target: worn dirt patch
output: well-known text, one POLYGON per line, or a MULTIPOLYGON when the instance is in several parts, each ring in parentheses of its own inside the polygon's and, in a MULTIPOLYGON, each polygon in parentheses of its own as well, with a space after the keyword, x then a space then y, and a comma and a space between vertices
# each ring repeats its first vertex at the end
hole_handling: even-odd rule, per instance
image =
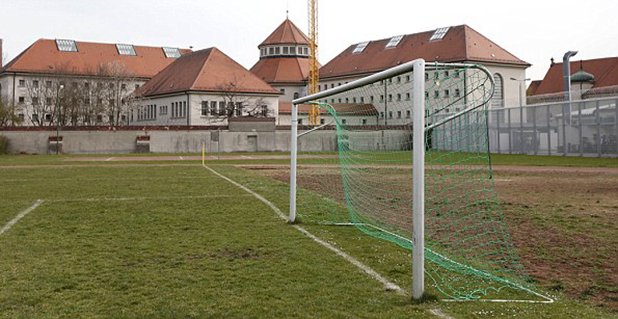
MULTIPOLYGON (((618 312, 618 206, 618 169, 612 168, 525 167, 517 166, 494 166, 494 179, 506 222, 516 249, 527 272, 545 289, 561 291, 574 298, 618 312)), ((343 192, 332 185, 342 185, 338 165, 303 165, 299 167, 298 181, 299 187, 311 190, 343 203, 343 192)), ((281 165, 254 165, 245 167, 265 176, 284 182, 289 182, 289 168, 281 165)))

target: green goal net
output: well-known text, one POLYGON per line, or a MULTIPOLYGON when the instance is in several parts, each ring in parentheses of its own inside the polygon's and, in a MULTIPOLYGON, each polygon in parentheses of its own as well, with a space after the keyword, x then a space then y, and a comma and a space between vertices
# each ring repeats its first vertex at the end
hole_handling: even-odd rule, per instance
POLYGON ((425 147, 425 281, 448 300, 509 300, 552 301, 533 290, 517 256, 496 194, 488 149, 487 108, 494 89, 491 74, 483 67, 475 65, 427 63, 424 72, 424 91, 415 92, 414 70, 403 70, 383 78, 375 77, 362 85, 347 84, 341 89, 324 92, 306 105, 299 105, 299 150, 307 150, 318 139, 332 138, 337 151, 337 161, 323 165, 298 166, 297 180, 299 191, 296 207, 297 214, 303 222, 339 225, 353 225, 368 235, 390 241, 406 249, 412 249, 413 209, 412 192, 414 163, 411 156, 415 147, 425 147), (423 141, 415 141, 412 134, 414 113, 413 106, 415 94, 424 94, 425 137, 423 141), (306 111, 317 105, 320 109, 320 130, 306 136, 301 134, 315 128, 301 126, 307 122, 306 111), (304 198, 307 193, 319 194, 321 201, 304 198))

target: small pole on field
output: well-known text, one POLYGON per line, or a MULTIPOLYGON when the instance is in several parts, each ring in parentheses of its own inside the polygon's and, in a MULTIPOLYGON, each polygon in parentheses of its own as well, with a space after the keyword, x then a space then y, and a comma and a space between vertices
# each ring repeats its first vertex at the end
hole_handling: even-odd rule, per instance
POLYGON ((206 143, 202 142, 202 165, 205 165, 205 144, 206 143))

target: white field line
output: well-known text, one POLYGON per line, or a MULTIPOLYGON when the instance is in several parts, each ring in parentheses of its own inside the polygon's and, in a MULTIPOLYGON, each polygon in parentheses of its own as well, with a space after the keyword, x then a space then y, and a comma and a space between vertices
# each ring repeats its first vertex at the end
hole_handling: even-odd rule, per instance
POLYGON ((180 160, 184 160, 183 156, 179 156, 180 160))
POLYGON ((44 201, 40 199, 39 199, 35 201, 33 205, 26 209, 22 211, 11 220, 4 226, 0 230, 0 235, 1 235, 7 231, 21 219, 29 213, 31 212, 43 203, 44 201))
POLYGON ((445 319, 454 319, 454 318, 446 314, 441 310, 438 308, 434 308, 429 310, 430 313, 440 318, 445 319))
POLYGON ((112 157, 110 157, 105 160, 106 161, 111 161, 115 158, 112 157))
MULTIPOLYGON (((334 246, 312 234, 304 228, 298 225, 291 225, 296 229, 324 247, 332 251, 364 272, 372 278, 378 281, 384 285, 385 290, 394 291, 405 296, 406 293, 403 289, 394 283, 391 282, 387 279, 368 266, 334 246)), ((214 174, 242 189, 256 198, 268 206, 283 220, 287 220, 287 216, 277 207, 271 202, 248 188, 237 182, 219 173, 206 165, 202 166, 214 174)))
POLYGON ((62 199, 49 199, 46 201, 53 202, 89 202, 112 201, 121 201, 154 200, 161 199, 159 200, 176 199, 197 199, 220 198, 235 198, 245 196, 252 196, 248 194, 246 195, 211 195, 179 196, 170 196, 142 197, 112 197, 90 198, 84 198, 62 199))

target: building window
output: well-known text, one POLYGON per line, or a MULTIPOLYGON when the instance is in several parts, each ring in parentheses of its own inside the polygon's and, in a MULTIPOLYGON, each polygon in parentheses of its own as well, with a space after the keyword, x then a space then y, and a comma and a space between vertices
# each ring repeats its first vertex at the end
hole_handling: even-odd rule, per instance
POLYGON ((268 114, 268 109, 267 105, 262 105, 261 108, 261 112, 262 116, 267 116, 268 114))
POLYGON ((210 115, 212 116, 216 116, 217 114, 217 102, 215 101, 211 101, 210 104, 210 115))
POLYGON ((25 103, 25 98, 24 96, 20 96, 18 99, 18 103, 21 104, 25 103))
POLYGON ((449 89, 445 89, 444 92, 444 96, 445 98, 449 98, 450 96, 450 91, 449 89))
POLYGON ((52 99, 51 97, 47 97, 45 103, 46 101, 46 105, 51 105, 52 103, 52 99))
POLYGON ((380 95, 380 102, 383 102, 384 100, 384 95, 380 95))
POLYGON ((50 122, 51 122, 52 118, 52 115, 50 113, 46 113, 44 117, 45 117, 45 121, 50 122))
POLYGON ((428 81, 429 79, 429 74, 427 73, 425 73, 425 81, 428 81))
POLYGON ((406 110, 406 118, 410 118, 411 116, 411 111, 410 110, 406 110))
POLYGON ((269 51, 269 55, 273 55, 274 53, 274 49, 275 48, 271 47, 267 50, 269 51))
POLYGON ((325 124, 325 119, 321 118, 320 120, 320 124, 322 125, 325 124))
POLYGON ((39 118, 38 119, 38 114, 34 113, 33 115, 32 113, 32 121, 34 122, 38 122, 39 118))
POLYGON ((223 116, 225 116, 227 114, 226 109, 226 105, 224 101, 221 101, 217 104, 219 104, 218 113, 218 115, 223 116))
POLYGON ((410 100, 411 96, 410 93, 406 93, 406 100, 410 100))
POLYGON ((24 87, 25 85, 25 80, 21 79, 18 81, 18 86, 20 87, 24 87))
POLYGON ((397 111, 397 118, 401 118, 402 116, 402 112, 401 111, 397 111))
POLYGON ((397 101, 401 101, 401 94, 397 94, 397 101))
POLYGON ((385 116, 384 112, 380 112, 380 117, 383 118, 384 118, 384 114, 385 116))
POLYGON ((290 54, 294 54, 292 55, 296 54, 296 47, 290 47, 290 54))
POLYGON ((39 81, 37 80, 33 80, 32 85, 34 88, 38 88, 39 86, 39 81))
POLYGON ((47 88, 51 88, 52 86, 52 81, 49 81, 49 80, 45 82, 46 89, 47 88))
POLYGON ((492 107, 504 107, 504 90, 503 79, 501 75, 497 73, 493 75, 493 76, 495 84, 494 94, 491 101, 492 107))
POLYGON ((136 90, 141 86, 139 84, 135 84, 135 90, 136 90))
POLYGON ((460 97, 460 89, 455 89, 455 93, 454 93, 456 97, 460 97))
POLYGON ((373 103, 374 101, 374 96, 370 96, 370 103, 373 103))
POLYGON ((439 92, 440 91, 436 90, 434 92, 434 98, 439 98, 439 92))
POLYGON ((278 55, 280 54, 280 47, 275 47, 275 54, 278 55))
POLYGON ((391 111, 388 112, 389 118, 393 118, 393 112, 391 111))
POLYGON ((19 113, 18 116, 19 122, 24 122, 25 118, 25 115, 23 113, 19 113))
POLYGON ((427 91, 425 91, 425 98, 429 98, 429 92, 427 91))
POLYGON ((39 98, 37 97, 32 97, 32 105, 39 105, 39 98))
POLYGON ((298 125, 302 125, 302 119, 298 119, 298 125))
POLYGON ((288 53, 289 55, 289 47, 283 47, 283 54, 287 55, 288 53))
POLYGON ((90 87, 89 83, 87 82, 84 83, 84 88, 88 90, 90 87))
POLYGON ((362 123, 363 125, 367 125, 367 119, 362 119, 362 123))
POLYGON ((347 120, 346 119, 342 119, 341 121, 343 125, 346 125, 347 124, 347 120))
POLYGON ((123 83, 121 85, 121 90, 126 90, 126 85, 127 84, 123 83))
POLYGON ((392 99, 392 94, 389 94, 388 97, 388 101, 391 102, 392 102, 393 98, 392 99))
POLYGON ((201 104, 201 115, 203 116, 207 116, 209 113, 209 106, 208 101, 202 101, 201 104))
POLYGON ((363 103, 364 103, 364 97, 360 97, 360 102, 363 103))
POLYGON ((411 76, 410 75, 406 75, 406 82, 410 82, 411 80, 411 76))
POLYGON ((280 91, 280 93, 285 94, 285 88, 281 88, 280 91))

